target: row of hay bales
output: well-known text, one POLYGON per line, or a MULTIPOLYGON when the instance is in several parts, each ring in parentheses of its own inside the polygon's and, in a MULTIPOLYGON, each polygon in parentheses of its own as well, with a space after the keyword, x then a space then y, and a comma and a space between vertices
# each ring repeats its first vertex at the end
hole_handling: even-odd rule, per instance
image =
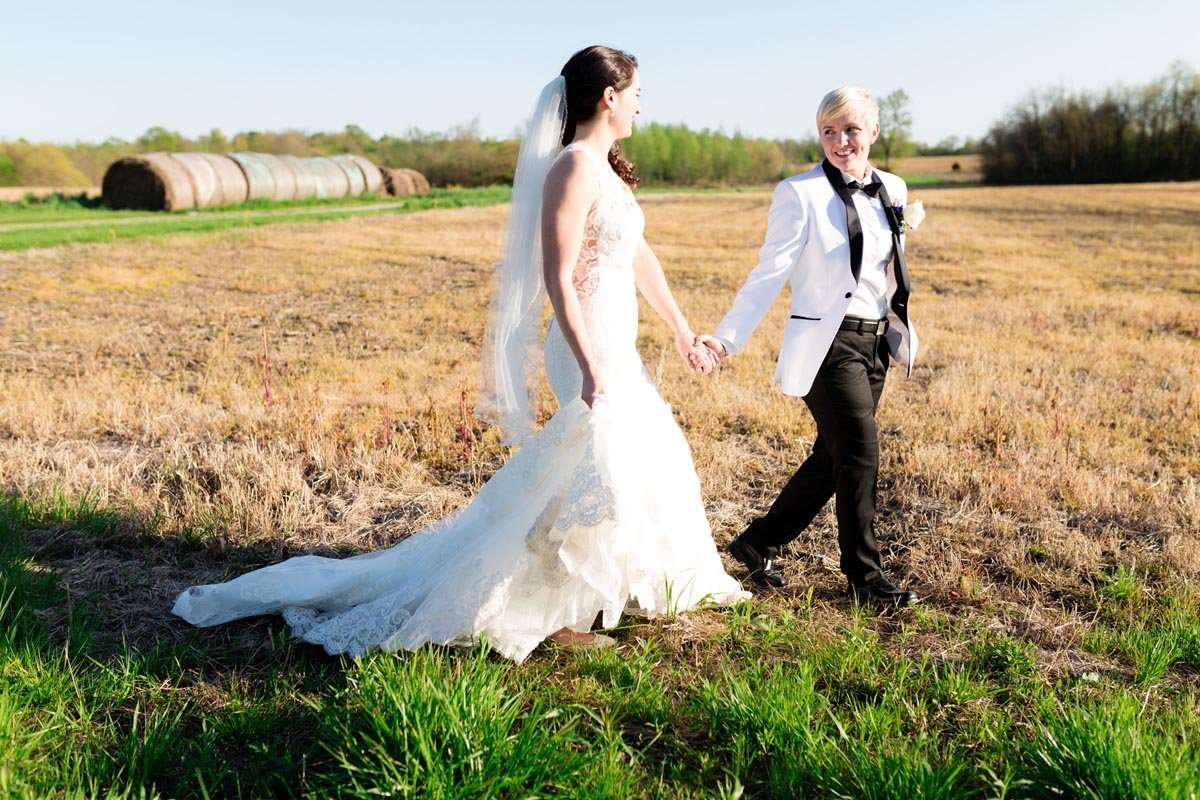
POLYGON ((243 152, 226 154, 157 152, 126 157, 112 164, 103 178, 102 191, 104 203, 114 209, 179 210, 238 204, 254 199, 287 200, 346 197, 385 192, 391 195, 422 194, 431 190, 428 181, 414 170, 379 167, 366 158, 355 155, 303 158, 293 156, 243 152))

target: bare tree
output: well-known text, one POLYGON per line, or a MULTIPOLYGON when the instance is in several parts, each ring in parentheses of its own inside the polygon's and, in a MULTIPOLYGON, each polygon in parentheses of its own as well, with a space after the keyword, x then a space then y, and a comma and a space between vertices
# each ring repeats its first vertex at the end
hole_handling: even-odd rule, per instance
POLYGON ((1031 93, 1028 99, 1012 109, 1004 120, 995 124, 982 146, 985 181, 996 183, 1076 183, 1177 180, 1193 180, 1200 177, 1200 74, 1181 62, 1175 62, 1164 76, 1143 86, 1111 88, 1102 93, 1071 94, 1062 89, 1031 93))
POLYGON ((879 101, 879 114, 880 134, 877 140, 884 153, 884 169, 890 171, 890 161, 893 155, 898 155, 909 141, 911 132, 912 116, 908 109, 909 97, 903 89, 897 89, 879 101))

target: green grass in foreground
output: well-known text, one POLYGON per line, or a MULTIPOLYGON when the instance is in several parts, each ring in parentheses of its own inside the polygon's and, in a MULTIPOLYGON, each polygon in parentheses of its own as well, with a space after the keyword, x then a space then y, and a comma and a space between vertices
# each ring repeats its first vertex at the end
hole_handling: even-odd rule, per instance
MULTIPOLYGON (((146 650, 99 648, 90 610, 112 598, 66 597, 56 576, 37 562, 29 539, 47 530, 84 531, 99 547, 140 524, 88 501, 56 497, 37 502, 9 495, 0 508, 0 797, 207 797, 240 796, 501 798, 558 796, 578 798, 825 797, 884 798, 1192 798, 1200 791, 1199 693, 1193 680, 1161 681, 1200 670, 1200 625, 1194 596, 1184 590, 1165 598, 1151 598, 1134 573, 1118 573, 1097 590, 1098 618, 1089 647, 1127 655, 1131 672, 1049 677, 1030 643, 977 627, 930 607, 900 622, 853 610, 833 636, 814 634, 811 605, 788 610, 746 603, 708 618, 716 624, 695 653, 676 653, 660 640, 661 625, 632 625, 618 632, 620 651, 536 653, 523 667, 502 662, 484 651, 373 655, 355 664, 288 641, 279 624, 270 626, 269 646, 223 649, 219 631, 196 631, 183 643, 146 650), (53 635, 37 611, 70 606, 67 635, 53 635), (1141 663, 1164 637, 1171 639, 1170 654, 1141 663), (938 636, 957 645, 934 656, 925 645, 938 636)), ((147 535, 145 547, 166 546, 147 535)))
POLYGON ((433 209, 492 205, 508 202, 511 187, 495 186, 469 189, 437 189, 426 195, 395 198, 365 197, 282 202, 254 201, 240 205, 174 213, 114 211, 85 198, 58 198, 46 203, 0 203, 0 250, 20 250, 80 243, 102 243, 179 233, 207 232, 287 222, 315 222, 367 214, 404 213, 433 209))

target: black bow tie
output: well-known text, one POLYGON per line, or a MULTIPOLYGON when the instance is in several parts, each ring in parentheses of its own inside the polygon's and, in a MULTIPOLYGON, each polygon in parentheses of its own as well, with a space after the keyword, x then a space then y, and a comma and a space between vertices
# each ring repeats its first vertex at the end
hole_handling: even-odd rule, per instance
POLYGON ((882 181, 875 180, 868 184, 864 184, 859 181, 852 181, 847 184, 848 189, 861 191, 870 197, 877 196, 882 186, 882 181))

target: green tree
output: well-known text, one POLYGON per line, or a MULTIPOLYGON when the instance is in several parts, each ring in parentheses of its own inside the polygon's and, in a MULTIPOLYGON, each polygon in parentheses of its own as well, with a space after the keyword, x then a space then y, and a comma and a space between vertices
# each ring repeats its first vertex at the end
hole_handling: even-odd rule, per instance
POLYGON ((673 171, 679 181, 685 185, 694 185, 699 177, 701 166, 701 149, 697 134, 684 126, 672 126, 673 139, 672 156, 673 171))
POLYGON ((178 133, 166 129, 160 126, 150 127, 136 142, 141 152, 155 152, 160 151, 175 152, 180 149, 183 137, 178 133))
POLYGON ((19 141, 0 146, 0 157, 7 157, 15 166, 17 179, 16 184, 21 186, 66 187, 85 187, 93 184, 88 177, 75 167, 60 147, 52 144, 32 144, 24 140, 19 141))
POLYGON ((879 103, 879 117, 880 131, 878 142, 884 153, 884 169, 890 171, 890 161, 893 156, 899 155, 909 141, 911 132, 912 118, 908 108, 910 98, 904 90, 899 89, 884 97, 879 103))
POLYGON ((736 184, 746 184, 751 178, 751 171, 752 165, 750 156, 747 149, 747 141, 740 131, 735 131, 730 144, 729 158, 727 166, 726 180, 736 184))
POLYGON ((1171 180, 1193 180, 1200 176, 1200 74, 1181 62, 1175 62, 1164 76, 1142 87, 1113 87, 1100 94, 1070 94, 1061 89, 1031 93, 1029 98, 1010 111, 1006 119, 996 124, 981 145, 985 180, 996 183, 1074 183, 1171 180))
POLYGON ((0 155, 0 186, 14 186, 18 185, 17 171, 16 166, 12 158, 6 155, 0 155))
POLYGON ((749 142, 749 155, 751 164, 750 179, 752 183, 764 183, 777 181, 787 176, 783 152, 777 143, 762 139, 754 139, 749 142))
POLYGON ((228 152, 230 143, 220 129, 214 127, 208 135, 201 136, 197 139, 196 144, 197 148, 203 152, 218 153, 228 152))

